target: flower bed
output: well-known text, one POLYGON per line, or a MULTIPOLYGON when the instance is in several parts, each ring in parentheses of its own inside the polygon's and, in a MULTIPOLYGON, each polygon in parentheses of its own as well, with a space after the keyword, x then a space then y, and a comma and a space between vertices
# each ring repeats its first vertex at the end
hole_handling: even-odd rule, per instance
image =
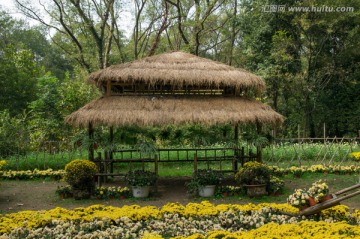
POLYGON ((131 197, 131 194, 129 188, 120 186, 116 187, 115 186, 107 187, 102 186, 100 187, 96 187, 95 190, 94 196, 98 199, 122 199, 131 197))
POLYGON ((23 171, 11 171, 13 170, 5 171, 0 171, 1 178, 10 180, 12 179, 25 180, 34 179, 45 178, 49 177, 58 180, 62 178, 64 176, 65 172, 64 170, 51 170, 53 169, 42 170, 34 169, 33 171, 29 170, 23 171))
POLYGON ((160 208, 149 206, 141 207, 136 205, 117 207, 98 205, 70 210, 59 208, 46 211, 24 211, 16 213, 3 215, 0 219, 0 234, 5 237, 16 238, 71 238, 172 238, 180 239, 187 238, 226 238, 259 238, 263 236, 270 238, 305 238, 310 235, 321 234, 322 238, 345 238, 349 236, 360 236, 360 211, 350 213, 347 206, 337 206, 322 212, 318 218, 294 217, 285 215, 279 211, 295 213, 299 210, 286 204, 249 204, 243 205, 229 204, 214 205, 206 201, 199 203, 190 203, 185 206, 177 203, 170 203, 160 208))
MULTIPOLYGON (((328 166, 324 166, 319 164, 320 165, 313 165, 308 167, 304 166, 300 167, 293 166, 287 169, 282 168, 275 166, 270 166, 270 168, 275 175, 280 176, 286 173, 300 174, 307 173, 318 173, 322 172, 337 173, 343 173, 341 174, 350 173, 360 173, 360 166, 354 165, 344 166, 332 165, 328 166)), ((11 171, 13 170, 5 171, 0 171, 1 178, 6 179, 14 179, 23 180, 34 179, 50 177, 55 179, 59 179, 63 177, 66 171, 62 170, 54 170, 50 169, 46 170, 42 170, 34 169, 33 171, 29 170, 25 171, 11 171)))

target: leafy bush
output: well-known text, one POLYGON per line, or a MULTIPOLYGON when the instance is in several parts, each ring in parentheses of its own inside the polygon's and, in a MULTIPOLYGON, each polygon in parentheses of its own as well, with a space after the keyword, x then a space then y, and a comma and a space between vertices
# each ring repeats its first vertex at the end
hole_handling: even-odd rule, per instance
POLYGON ((19 118, 11 117, 8 111, 2 111, 0 114, 0 157, 6 157, 12 155, 22 155, 26 153, 29 149, 29 143, 28 145, 29 137, 28 132, 26 128, 25 118, 19 118))
POLYGON ((157 176, 155 172, 153 172, 145 170, 135 170, 133 171, 129 171, 126 176, 126 179, 129 185, 134 186, 152 186, 156 183, 157 179, 157 176))
POLYGON ((65 167, 65 181, 69 184, 74 188, 83 188, 92 187, 94 184, 94 178, 95 174, 99 171, 95 163, 88 160, 75 160, 68 163, 65 167))
POLYGON ((202 169, 198 170, 194 178, 200 185, 218 185, 223 178, 223 173, 220 172, 215 170, 209 169, 202 169))

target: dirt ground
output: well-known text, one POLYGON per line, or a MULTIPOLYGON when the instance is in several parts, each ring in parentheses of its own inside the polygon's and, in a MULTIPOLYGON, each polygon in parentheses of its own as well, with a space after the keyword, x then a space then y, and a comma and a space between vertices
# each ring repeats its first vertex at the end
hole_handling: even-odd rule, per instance
MULTIPOLYGON (((132 198, 121 200, 117 199, 99 200, 94 198, 87 200, 74 200, 73 198, 61 199, 55 193, 58 186, 65 185, 63 182, 51 181, 0 181, 0 213, 10 213, 25 210, 47 210, 57 207, 61 207, 71 209, 79 207, 86 207, 95 204, 100 204, 118 206, 136 204, 141 206, 150 205, 160 207, 169 202, 178 202, 184 205, 190 202, 199 202, 202 200, 187 196, 185 184, 191 178, 181 177, 176 178, 172 178, 160 179, 158 183, 157 192, 153 191, 150 198, 146 199, 138 199, 132 198)), ((232 197, 228 199, 218 199, 212 198, 208 200, 216 204, 233 201, 232 197)), ((115 181, 102 185, 105 186, 124 186, 119 181, 115 181)))
MULTIPOLYGON (((61 207, 69 209, 80 207, 86 207, 95 204, 100 204, 120 207, 124 205, 136 204, 141 206, 150 205, 160 207, 169 202, 178 202, 184 205, 190 202, 200 202, 205 198, 199 198, 189 197, 186 191, 185 183, 191 179, 183 176, 174 178, 160 178, 158 182, 158 188, 157 192, 153 192, 151 197, 147 199, 137 199, 131 198, 122 200, 118 199, 102 200, 95 199, 81 200, 74 200, 73 198, 61 199, 55 193, 58 186, 66 184, 62 182, 48 180, 22 181, 10 181, 4 180, 0 182, 0 213, 6 214, 26 210, 48 210, 57 207, 61 207)), ((223 197, 216 198, 214 197, 206 199, 215 204, 230 203, 238 203, 243 204, 251 202, 254 203, 266 202, 285 203, 288 195, 296 188, 300 187, 298 180, 291 179, 286 181, 287 186, 283 195, 278 197, 268 197, 257 199, 251 199, 245 196, 238 196, 222 198, 223 197)), ((329 181, 333 187, 337 187, 342 188, 341 184, 352 185, 357 179, 356 175, 348 178, 343 178, 343 181, 339 182, 339 178, 335 178, 329 181)), ((360 209, 360 196, 358 196, 347 200, 342 203, 353 209, 360 209)), ((118 180, 111 182, 103 186, 126 186, 118 180)), ((234 183, 231 180, 224 183, 227 185, 234 183)))

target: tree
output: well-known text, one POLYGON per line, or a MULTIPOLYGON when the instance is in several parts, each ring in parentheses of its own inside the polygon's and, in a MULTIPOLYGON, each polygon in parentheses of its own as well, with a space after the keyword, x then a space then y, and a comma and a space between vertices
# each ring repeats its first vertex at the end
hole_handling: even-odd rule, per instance
POLYGON ((28 126, 31 132, 30 137, 33 146, 38 147, 44 142, 49 141, 61 141, 71 137, 74 133, 71 127, 65 124, 64 119, 65 117, 85 104, 92 99, 98 96, 93 88, 85 83, 82 79, 76 78, 70 78, 68 73, 66 76, 65 80, 61 81, 49 74, 47 74, 37 79, 37 84, 38 90, 37 99, 31 102, 29 106, 30 111, 29 116, 28 126))
POLYGON ((52 0, 48 7, 39 2, 44 8, 51 21, 46 21, 34 7, 34 5, 24 0, 15 0, 20 10, 28 17, 37 21, 48 28, 57 31, 52 39, 54 43, 75 60, 88 72, 90 72, 95 69, 102 69, 109 65, 110 61, 110 53, 115 50, 121 59, 122 53, 122 49, 121 36, 117 21, 120 16, 116 14, 120 11, 120 3, 114 0, 93 0, 89 1, 79 0, 52 0))
POLYGON ((8 109, 11 115, 12 116, 22 112, 27 108, 28 103, 35 99, 36 91, 36 78, 40 75, 41 71, 35 61, 32 52, 23 48, 16 48, 10 44, 5 48, 1 49, 0 62, 0 111, 8 109))

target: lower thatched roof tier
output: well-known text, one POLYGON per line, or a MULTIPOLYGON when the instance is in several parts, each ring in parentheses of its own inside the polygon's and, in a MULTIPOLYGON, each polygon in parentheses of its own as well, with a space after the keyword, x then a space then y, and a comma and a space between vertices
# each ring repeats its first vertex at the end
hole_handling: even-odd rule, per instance
POLYGON ((75 126, 86 126, 90 123, 97 125, 113 126, 136 125, 148 126, 157 125, 182 124, 193 123, 213 124, 222 123, 256 123, 277 125, 283 122, 283 117, 268 106, 258 101, 246 98, 236 97, 193 96, 113 96, 109 97, 102 97, 91 102, 66 117, 66 122, 75 126))

